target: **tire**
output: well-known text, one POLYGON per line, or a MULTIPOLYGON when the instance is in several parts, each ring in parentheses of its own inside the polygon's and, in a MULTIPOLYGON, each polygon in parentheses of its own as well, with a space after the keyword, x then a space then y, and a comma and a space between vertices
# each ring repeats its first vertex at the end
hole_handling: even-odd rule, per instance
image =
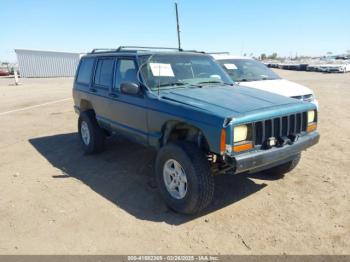
POLYGON ((175 211, 184 214, 194 214, 198 213, 210 204, 214 195, 214 180, 210 170, 209 163, 204 153, 195 145, 190 142, 180 142, 167 144, 159 150, 156 159, 155 170, 156 180, 161 193, 167 205, 175 211), (164 171, 167 165, 171 164, 174 161, 179 164, 184 172, 187 181, 186 186, 186 192, 183 198, 177 198, 172 195, 166 185, 165 172, 164 171))
POLYGON ((297 166, 300 161, 301 157, 301 153, 298 153, 294 158, 293 160, 278 166, 262 171, 267 175, 272 176, 281 176, 291 171, 297 166))
POLYGON ((78 128, 80 139, 82 143, 85 154, 92 154, 103 151, 104 146, 105 136, 104 132, 99 126, 96 120, 95 115, 93 111, 85 111, 80 114, 78 121, 78 128), (83 133, 86 134, 85 132, 88 132, 89 138, 89 139, 84 138, 83 133), (82 129, 83 126, 83 131, 82 129))

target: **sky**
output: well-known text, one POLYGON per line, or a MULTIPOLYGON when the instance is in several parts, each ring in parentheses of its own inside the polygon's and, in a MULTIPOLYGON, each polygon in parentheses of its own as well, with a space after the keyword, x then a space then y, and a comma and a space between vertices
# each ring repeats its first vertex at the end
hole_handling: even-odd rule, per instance
MULTIPOLYGON (((344 53, 350 49, 350 1, 346 0, 228 0, 178 0, 179 7, 182 45, 184 49, 192 49, 208 51, 227 51, 237 55, 244 54, 258 56, 263 53, 269 54, 276 52, 282 56, 308 55, 315 56, 326 55, 327 51, 336 54, 344 53)), ((80 52, 87 52, 94 48, 113 48, 123 45, 158 46, 177 47, 176 21, 173 0, 67 0, 24 0, 10 1, 0 0, 1 27, 0 32, 0 61, 6 60, 12 62, 16 60, 14 49, 26 49, 80 52)))

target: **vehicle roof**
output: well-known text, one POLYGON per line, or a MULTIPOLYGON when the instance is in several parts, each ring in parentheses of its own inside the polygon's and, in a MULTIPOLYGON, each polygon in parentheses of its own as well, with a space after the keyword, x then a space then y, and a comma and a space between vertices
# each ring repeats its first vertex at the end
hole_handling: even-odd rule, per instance
POLYGON ((228 54, 211 54, 212 57, 217 60, 235 59, 247 59, 252 60, 253 58, 246 56, 240 56, 228 54))

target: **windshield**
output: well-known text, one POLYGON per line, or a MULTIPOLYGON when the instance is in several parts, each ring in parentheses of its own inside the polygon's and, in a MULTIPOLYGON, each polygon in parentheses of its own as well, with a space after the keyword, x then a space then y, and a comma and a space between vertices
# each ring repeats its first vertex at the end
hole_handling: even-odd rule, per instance
POLYGON ((196 86, 201 86, 220 84, 233 84, 233 82, 217 62, 215 62, 210 56, 187 54, 155 54, 150 56, 144 56, 140 57, 140 70, 145 83, 151 90, 179 88, 188 88, 196 86))
POLYGON ((280 77, 270 69, 262 63, 252 59, 227 59, 223 60, 218 60, 221 65, 225 69, 232 79, 234 81, 239 82, 250 81, 273 80, 280 79, 280 77))

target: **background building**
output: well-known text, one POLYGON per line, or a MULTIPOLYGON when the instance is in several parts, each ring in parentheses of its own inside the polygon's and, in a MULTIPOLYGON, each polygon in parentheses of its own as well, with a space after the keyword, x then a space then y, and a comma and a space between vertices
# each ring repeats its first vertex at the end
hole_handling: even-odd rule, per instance
POLYGON ((19 49, 15 49, 16 54, 20 73, 21 77, 69 77, 74 76, 76 68, 82 55, 83 54, 77 53, 59 52, 47 51, 31 50, 19 49))

